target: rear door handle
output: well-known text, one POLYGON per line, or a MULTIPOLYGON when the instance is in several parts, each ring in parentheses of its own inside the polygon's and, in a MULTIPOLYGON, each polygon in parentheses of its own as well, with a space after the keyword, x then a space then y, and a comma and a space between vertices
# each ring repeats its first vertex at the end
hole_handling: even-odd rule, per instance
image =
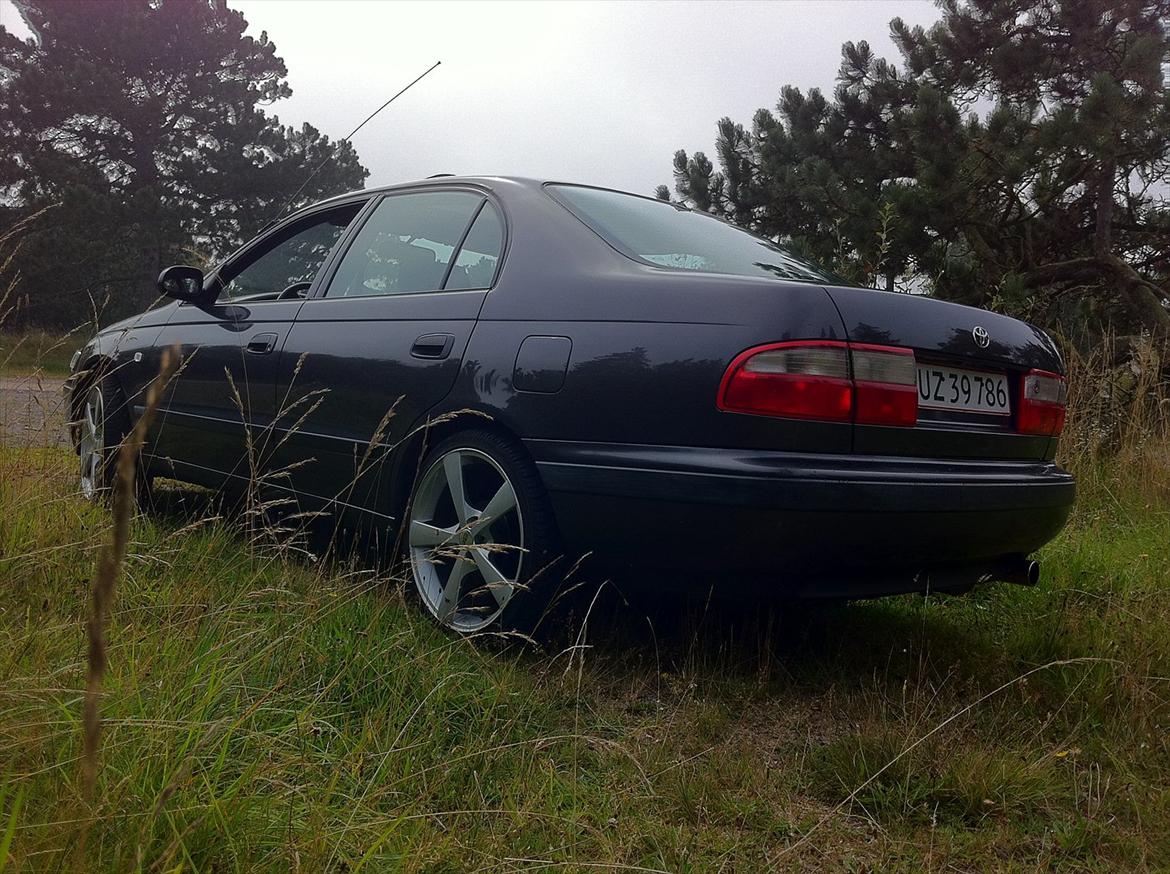
POLYGON ((413 357, 425 359, 444 359, 449 356, 454 342, 454 335, 445 333, 436 333, 419 336, 414 342, 410 351, 413 357))
POLYGON ((246 351, 253 354, 269 354, 274 348, 279 335, 273 333, 262 333, 253 336, 246 345, 246 351))

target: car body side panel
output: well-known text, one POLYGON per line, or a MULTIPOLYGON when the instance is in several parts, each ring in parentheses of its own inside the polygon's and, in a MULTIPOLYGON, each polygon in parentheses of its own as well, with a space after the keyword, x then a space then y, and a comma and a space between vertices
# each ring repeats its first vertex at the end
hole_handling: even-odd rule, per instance
POLYGON ((253 448, 263 445, 263 435, 274 415, 275 385, 280 346, 302 301, 294 300, 215 304, 205 307, 189 305, 179 307, 159 338, 162 345, 178 345, 182 363, 165 394, 151 434, 152 465, 161 471, 171 471, 205 485, 219 487, 231 477, 246 479, 253 475, 258 459, 247 455, 246 429, 251 429, 253 448), (248 350, 249 342, 264 335, 272 345, 268 352, 258 355, 248 350))
POLYGON ((463 291, 306 300, 283 350, 277 388, 280 412, 269 469, 288 469, 287 483, 313 503, 336 501, 377 510, 385 496, 388 472, 382 450, 400 443, 448 393, 456 378, 486 291, 463 291), (417 339, 432 334, 450 335, 450 348, 442 358, 417 357, 411 350, 417 339), (366 449, 377 433, 379 437, 376 451, 367 456, 366 449))
POLYGON ((465 407, 488 410, 521 438, 604 441, 670 445, 785 447, 847 452, 851 449, 851 428, 848 424, 799 421, 722 413, 715 407, 716 395, 730 350, 757 343, 758 329, 742 325, 571 321, 537 322, 484 320, 478 323, 455 389, 442 406, 449 411, 465 407), (566 336, 572 339, 571 357, 562 387, 556 392, 517 391, 512 383, 515 351, 528 336, 566 336))
POLYGON ((112 325, 98 333, 78 351, 78 369, 66 380, 65 390, 75 404, 79 398, 71 396, 80 383, 92 377, 90 366, 97 365, 106 368, 118 384, 126 400, 132 421, 140 414, 145 402, 145 388, 159 371, 162 353, 158 340, 163 328, 177 305, 164 305, 112 325))

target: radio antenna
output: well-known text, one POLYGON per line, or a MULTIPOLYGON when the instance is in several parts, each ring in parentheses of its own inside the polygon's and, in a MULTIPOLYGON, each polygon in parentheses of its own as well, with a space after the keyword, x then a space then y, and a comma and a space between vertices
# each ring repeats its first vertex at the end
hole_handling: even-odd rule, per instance
MULTIPOLYGON (((370 121, 399 97, 420 81, 440 65, 442 61, 436 61, 433 65, 392 96, 367 117, 345 137, 338 141, 338 143, 348 141, 370 121)), ((292 196, 288 198, 275 216, 268 223, 264 229, 274 224, 285 211, 296 199, 319 172, 333 159, 330 155, 316 167, 292 196)))

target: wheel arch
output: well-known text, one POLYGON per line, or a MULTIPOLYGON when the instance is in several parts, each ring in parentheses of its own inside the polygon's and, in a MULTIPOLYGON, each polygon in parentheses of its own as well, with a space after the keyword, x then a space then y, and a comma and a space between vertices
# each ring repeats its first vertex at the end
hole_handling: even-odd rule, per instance
POLYGON ((390 511, 397 518, 401 518, 412 491, 423 460, 430 449, 452 436, 461 432, 475 430, 493 433, 514 444, 527 455, 527 450, 518 432, 489 411, 471 408, 456 411, 440 412, 432 410, 395 449, 391 480, 390 511))
MULTIPOLYGON (((75 423, 81 416, 81 408, 85 395, 96 382, 113 372, 113 361, 106 355, 96 352, 88 356, 85 360, 72 375, 74 381, 70 390, 69 401, 69 423, 75 423)), ((70 424, 70 435, 76 449, 76 439, 75 428, 70 424)))

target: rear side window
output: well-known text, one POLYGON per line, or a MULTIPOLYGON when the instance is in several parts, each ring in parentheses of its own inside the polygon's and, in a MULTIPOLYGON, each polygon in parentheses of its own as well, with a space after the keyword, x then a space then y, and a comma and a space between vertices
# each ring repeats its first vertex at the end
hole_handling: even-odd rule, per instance
POLYGON ((558 200, 611 245, 631 257, 659 267, 699 272, 771 277, 797 281, 835 284, 841 282, 827 271, 789 252, 782 246, 705 213, 694 211, 651 198, 615 191, 567 185, 550 185, 550 189, 558 200))
POLYGON ((491 287, 497 270, 503 244, 503 226, 498 213, 491 204, 486 202, 474 222, 460 250, 445 286, 446 290, 483 289, 491 287))
POLYGON ((383 199, 355 237, 330 284, 326 296, 335 297, 404 294, 441 290, 456 249, 484 200, 481 195, 468 192, 453 191, 392 195, 383 199))

